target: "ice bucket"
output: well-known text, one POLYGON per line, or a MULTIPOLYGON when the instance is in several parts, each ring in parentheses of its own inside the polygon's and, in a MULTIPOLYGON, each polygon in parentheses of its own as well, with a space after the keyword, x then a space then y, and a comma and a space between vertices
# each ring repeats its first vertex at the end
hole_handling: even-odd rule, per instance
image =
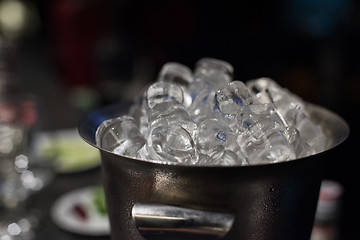
MULTIPOLYGON (((321 125, 330 141, 326 151, 307 157, 286 162, 264 165, 242 166, 189 166, 151 162, 117 155, 100 148, 102 163, 102 176, 111 228, 111 240, 163 239, 193 239, 280 240, 302 240, 310 238, 322 175, 322 168, 333 148, 343 142, 349 134, 349 128, 346 122, 333 112, 315 105, 307 104, 306 109, 311 119, 321 125)), ((95 132, 100 123, 104 120, 124 114, 128 108, 127 104, 122 103, 92 112, 86 116, 79 124, 79 133, 85 141, 95 147, 95 132)))

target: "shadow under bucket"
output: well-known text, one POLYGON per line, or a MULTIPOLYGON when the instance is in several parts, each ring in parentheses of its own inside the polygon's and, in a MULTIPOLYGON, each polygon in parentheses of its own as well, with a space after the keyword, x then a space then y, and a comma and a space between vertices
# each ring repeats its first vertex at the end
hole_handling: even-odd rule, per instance
MULTIPOLYGON (((326 151, 300 159, 284 162, 264 165, 242 166, 188 166, 172 164, 162 164, 116 155, 100 148, 102 163, 102 174, 111 228, 111 240, 161 239, 171 240, 182 239, 271 240, 299 240, 310 239, 322 176, 323 165, 331 153, 331 149, 343 142, 349 134, 349 128, 346 122, 333 112, 315 105, 307 104, 306 108, 309 116, 314 122, 321 125, 324 132, 330 140, 326 151)), ((104 120, 122 115, 127 112, 128 104, 118 104, 90 113, 80 122, 78 127, 81 137, 92 146, 96 147, 95 140, 95 133, 97 128, 104 120)))

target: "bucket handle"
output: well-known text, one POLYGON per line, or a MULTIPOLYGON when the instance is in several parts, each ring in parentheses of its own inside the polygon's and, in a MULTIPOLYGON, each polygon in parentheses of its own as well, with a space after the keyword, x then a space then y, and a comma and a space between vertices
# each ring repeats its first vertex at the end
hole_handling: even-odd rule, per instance
POLYGON ((229 213, 223 213, 197 210, 175 206, 157 203, 143 202, 136 202, 132 209, 132 216, 138 231, 146 239, 159 239, 159 237, 164 237, 164 239, 172 239, 173 236, 177 239, 198 239, 221 239, 229 232, 233 224, 236 215, 229 213))

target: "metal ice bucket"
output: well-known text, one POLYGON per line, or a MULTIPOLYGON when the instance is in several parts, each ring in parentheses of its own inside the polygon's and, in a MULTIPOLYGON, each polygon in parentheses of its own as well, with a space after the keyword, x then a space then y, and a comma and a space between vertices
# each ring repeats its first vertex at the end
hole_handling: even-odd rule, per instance
MULTIPOLYGON (((181 239, 267 240, 302 240, 310 238, 322 175, 322 167, 333 148, 341 143, 347 138, 349 131, 347 123, 341 118, 332 112, 321 107, 307 104, 306 108, 311 119, 322 126, 325 133, 331 141, 326 151, 315 155, 291 161, 265 165, 247 166, 214 166, 210 167, 198 166, 188 166, 144 161, 114 154, 100 148, 102 163, 102 174, 111 228, 111 240, 164 239, 168 240, 181 239)), ((126 112, 128 105, 120 104, 89 113, 79 124, 79 133, 85 141, 95 147, 95 132, 98 126, 103 120, 121 115, 126 112)))

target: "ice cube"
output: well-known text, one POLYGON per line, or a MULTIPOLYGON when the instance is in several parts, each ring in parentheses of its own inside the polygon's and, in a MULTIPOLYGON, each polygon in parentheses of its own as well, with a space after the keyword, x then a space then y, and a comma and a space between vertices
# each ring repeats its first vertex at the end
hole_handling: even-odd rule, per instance
POLYGON ((296 126, 300 133, 300 138, 308 144, 309 144, 311 149, 310 150, 308 154, 309 155, 317 153, 324 151, 328 143, 328 140, 326 136, 322 130, 321 126, 315 124, 308 118, 304 115, 302 115, 301 119, 298 119, 296 126))
POLYGON ((194 142, 189 132, 180 126, 176 125, 168 125, 164 126, 159 126, 151 130, 147 143, 147 148, 149 156, 154 160, 160 160, 166 162, 178 162, 188 164, 193 164, 198 161, 198 157, 197 150, 195 146, 194 142))
POLYGON ((285 128, 280 124, 274 120, 270 118, 262 118, 251 125, 239 136, 238 140, 242 150, 248 159, 251 164, 259 164, 272 163, 290 160, 291 159, 295 159, 295 154, 285 134, 285 128))
POLYGON ((183 104, 184 99, 184 95, 182 90, 177 84, 166 82, 156 82, 149 87, 146 93, 146 98, 147 106, 151 109, 157 104, 162 102, 166 102, 173 101, 183 104))
POLYGON ((296 156, 296 158, 301 158, 311 154, 310 149, 310 145, 304 141, 304 139, 300 137, 300 135, 299 130, 294 127, 291 127, 287 129, 286 134, 289 141, 294 150, 294 152, 296 156))
POLYGON ((203 58, 196 63, 196 67, 194 75, 194 80, 189 86, 188 92, 192 98, 192 104, 188 108, 189 114, 192 119, 197 123, 202 121, 203 119, 211 117, 213 115, 214 107, 214 102, 215 92, 221 87, 229 83, 232 79, 233 68, 230 64, 224 61, 216 59, 210 58, 203 58))
POLYGON ((176 102, 165 102, 155 105, 150 113, 149 111, 149 116, 148 120, 150 129, 155 128, 159 126, 173 125, 177 125, 182 127, 187 130, 193 139, 195 139, 197 135, 198 131, 196 123, 192 121, 184 107, 180 104, 176 102))
POLYGON ((120 117, 104 121, 98 128, 96 132, 96 144, 100 147, 107 150, 120 155, 136 156, 139 149, 144 145, 146 141, 140 132, 136 125, 133 117, 125 115, 120 117))
POLYGON ((226 123, 221 121, 217 119, 205 119, 199 126, 199 133, 197 139, 197 146, 203 153, 207 153, 211 149, 218 145, 222 145, 227 149, 234 151, 236 153, 240 151, 240 147, 236 140, 237 138, 235 134, 231 132, 231 130, 226 124, 226 123))
POLYGON ((251 80, 245 83, 251 92, 255 97, 256 95, 255 101, 259 103, 273 103, 285 120, 287 124, 291 126, 295 124, 298 115, 302 113, 304 109, 304 102, 298 97, 287 90, 279 86, 276 82, 269 78, 258 78, 260 79, 251 80))
POLYGON ((140 148, 136 156, 136 158, 138 158, 144 160, 152 160, 151 156, 149 154, 148 147, 147 149, 147 144, 146 144, 141 148, 140 148))
POLYGON ((263 118, 270 118, 282 125, 286 128, 288 127, 286 122, 278 111, 272 103, 266 103, 262 104, 259 104, 245 105, 242 110, 240 114, 237 114, 235 118, 238 129, 232 131, 238 132, 242 132, 256 122, 263 118))
POLYGON ((186 66, 182 64, 174 62, 171 62, 164 64, 159 74, 157 81, 160 82, 166 82, 175 83, 179 85, 182 89, 184 93, 184 106, 186 107, 190 106, 192 101, 191 96, 187 93, 187 89, 189 85, 193 80, 193 78, 192 71, 186 66))
POLYGON ((225 74, 224 77, 228 76, 228 79, 224 81, 230 82, 234 72, 233 68, 231 64, 225 61, 213 58, 203 58, 198 61, 197 62, 195 66, 195 75, 197 76, 201 75, 202 76, 207 76, 211 78, 218 75, 220 73, 221 75, 225 74))
POLYGON ((215 104, 219 111, 225 115, 235 115, 241 113, 244 106, 248 105, 253 104, 253 99, 249 91, 243 82, 239 81, 234 81, 221 88, 216 92, 215 99, 215 104))
POLYGON ((157 81, 162 82, 160 81, 176 83, 185 89, 186 89, 188 85, 192 82, 192 71, 186 66, 182 64, 174 62, 169 62, 165 64, 164 64, 159 74, 157 81))
POLYGON ((141 133, 145 138, 148 136, 148 117, 145 106, 145 96, 142 95, 142 96, 137 99, 130 107, 129 111, 129 115, 133 117, 135 122, 141 133))
POLYGON ((246 82, 246 85, 251 93, 256 97, 257 102, 262 103, 270 103, 276 101, 278 101, 281 96, 282 90, 283 90, 281 86, 276 83, 275 81, 270 78, 269 78, 264 77, 256 79, 250 80, 246 82))
POLYGON ((202 154, 200 158, 198 163, 196 164, 205 166, 214 165, 228 166, 231 165, 248 165, 248 161, 244 158, 240 158, 237 154, 230 150, 227 150, 224 146, 220 145, 218 145, 213 147, 213 148, 209 150, 208 154, 202 154))
POLYGON ((191 105, 188 109, 189 116, 193 119, 194 122, 198 123, 204 120, 204 119, 213 117, 214 113, 214 102, 215 92, 209 92, 209 91, 205 89, 198 94, 193 101, 191 105))
POLYGON ((179 118, 179 120, 186 119, 186 120, 190 120, 190 118, 185 110, 183 105, 182 105, 177 102, 163 102, 154 106, 148 115, 149 125, 151 127, 154 121, 155 121, 160 118, 170 118, 175 115, 175 117, 179 118))
MULTIPOLYGON (((149 124, 150 132, 147 141, 147 153, 152 159, 164 161, 187 163, 192 163, 197 161, 198 156, 194 144, 194 139, 196 139, 198 133, 197 126, 189 117, 183 105, 176 101, 171 101, 167 102, 162 102, 155 105, 149 113, 149 124)), ((142 153, 143 156, 147 154, 142 153)))
POLYGON ((204 58, 199 60, 196 64, 195 69, 193 82, 189 86, 188 92, 192 98, 194 100, 201 91, 214 92, 219 88, 224 85, 232 81, 233 67, 228 63, 224 61, 212 58, 204 58))

